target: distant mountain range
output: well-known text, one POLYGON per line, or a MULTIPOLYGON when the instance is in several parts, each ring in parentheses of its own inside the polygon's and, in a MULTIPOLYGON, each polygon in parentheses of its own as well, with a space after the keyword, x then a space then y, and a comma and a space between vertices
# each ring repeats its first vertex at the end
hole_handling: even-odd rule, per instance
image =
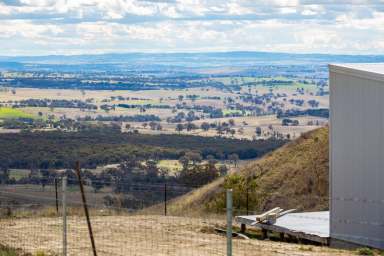
POLYGON ((13 57, 5 56, 0 56, 0 62, 28 63, 51 64, 79 64, 102 63, 139 63, 143 64, 148 63, 153 64, 180 63, 203 64, 216 62, 229 64, 250 63, 258 64, 271 63, 277 64, 282 63, 316 63, 321 64, 333 62, 384 62, 384 55, 343 55, 321 54, 305 54, 283 53, 261 52, 251 52, 240 51, 236 52, 218 52, 196 53, 120 53, 93 55, 59 55, 37 56, 17 56, 13 57))
POLYGON ((105 72, 122 73, 126 74, 133 73, 150 74, 148 73, 196 74, 203 73, 207 70, 216 70, 212 73, 240 74, 244 71, 255 70, 259 71, 266 66, 279 66, 292 70, 298 69, 304 71, 307 69, 325 71, 327 63, 363 63, 384 62, 384 55, 344 55, 310 54, 277 53, 265 52, 248 52, 240 51, 238 52, 218 52, 196 53, 121 53, 93 55, 60 55, 38 56, 18 56, 12 57, 0 56, 0 71, 11 70, 15 71, 58 72, 79 72, 92 73, 105 72))

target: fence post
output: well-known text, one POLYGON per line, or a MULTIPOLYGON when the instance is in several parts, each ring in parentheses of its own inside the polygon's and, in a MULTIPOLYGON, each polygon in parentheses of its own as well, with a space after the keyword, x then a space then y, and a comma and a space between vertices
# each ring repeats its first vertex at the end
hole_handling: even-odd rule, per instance
POLYGON ((59 209, 58 194, 58 180, 56 177, 54 180, 55 185, 54 183, 55 187, 55 200, 56 198, 55 202, 56 206, 56 211, 58 215, 59 213, 59 209))
POLYGON ((167 216, 167 185, 165 182, 164 187, 164 215, 167 216))
POLYGON ((232 189, 228 189, 226 193, 226 200, 227 218, 227 256, 232 256, 232 209, 232 189))
POLYGON ((97 256, 97 252, 94 238, 93 233, 92 227, 89 214, 88 208, 85 195, 82 178, 81 176, 80 165, 79 161, 77 161, 76 164, 76 172, 78 179, 81 193, 83 205, 87 223, 88 229, 92 247, 93 253, 94 256, 97 256))
POLYGON ((249 189, 247 184, 246 195, 246 215, 249 215, 249 189))
POLYGON ((63 177, 62 182, 62 209, 63 227, 63 256, 67 256, 67 221, 66 201, 66 193, 67 181, 67 177, 63 177))

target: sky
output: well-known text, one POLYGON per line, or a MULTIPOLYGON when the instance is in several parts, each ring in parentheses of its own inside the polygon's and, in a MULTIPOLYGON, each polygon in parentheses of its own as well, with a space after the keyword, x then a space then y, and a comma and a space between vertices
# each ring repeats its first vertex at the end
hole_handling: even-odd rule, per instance
POLYGON ((384 0, 227 0, 0 0, 0 55, 96 54, 103 53, 148 52, 202 52, 225 51, 260 51, 302 53, 363 54, 384 54, 384 0))

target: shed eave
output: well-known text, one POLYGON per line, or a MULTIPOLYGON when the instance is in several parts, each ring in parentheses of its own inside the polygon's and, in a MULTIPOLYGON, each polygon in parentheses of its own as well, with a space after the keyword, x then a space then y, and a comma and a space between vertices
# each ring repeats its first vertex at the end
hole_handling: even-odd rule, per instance
POLYGON ((373 80, 377 81, 384 82, 384 63, 368 63, 366 64, 329 64, 329 68, 330 72, 340 74, 348 75, 365 79, 373 80))

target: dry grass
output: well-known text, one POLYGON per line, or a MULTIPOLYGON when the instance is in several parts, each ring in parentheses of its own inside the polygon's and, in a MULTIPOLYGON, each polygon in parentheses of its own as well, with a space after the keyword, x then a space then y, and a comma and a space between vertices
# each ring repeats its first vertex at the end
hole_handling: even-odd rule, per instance
POLYGON ((263 210, 277 206, 288 208, 295 208, 301 210, 323 210, 328 208, 328 184, 329 162, 328 128, 322 128, 315 131, 307 133, 302 136, 298 139, 269 154, 258 161, 253 162, 241 171, 241 175, 248 177, 257 177, 256 182, 258 186, 258 192, 266 197, 261 206, 263 210))
MULTIPOLYGON (((201 256, 210 255, 226 255, 226 242, 225 237, 214 232, 213 227, 222 225, 221 220, 186 218, 178 217, 144 216, 106 216, 102 217, 93 217, 92 222, 99 255, 134 255, 138 256, 151 255, 161 256, 170 255, 197 255, 201 256)), ((62 227, 60 218, 34 218, 32 219, 1 220, 0 240, 3 244, 24 250, 34 254, 39 251, 48 254, 61 254, 61 231, 62 227)), ((351 252, 313 246, 306 246, 311 250, 303 250, 301 245, 268 241, 234 239, 233 247, 234 255, 326 255, 350 255, 351 252)), ((67 220, 69 224, 68 233, 68 255, 92 255, 86 224, 83 217, 71 217, 67 220)))
POLYGON ((239 208, 244 206, 244 189, 246 181, 256 186, 253 190, 250 190, 249 209, 256 211, 260 211, 278 206, 284 208, 295 208, 299 210, 323 210, 328 208, 328 132, 328 128, 322 128, 315 131, 305 134, 298 139, 270 153, 258 160, 253 161, 244 166, 239 173, 231 175, 225 180, 221 178, 201 188, 174 200, 169 207, 174 214, 179 214, 186 210, 200 214, 207 211, 214 212, 219 212, 224 208, 225 202, 224 185, 231 186, 234 188, 234 205, 239 208))

